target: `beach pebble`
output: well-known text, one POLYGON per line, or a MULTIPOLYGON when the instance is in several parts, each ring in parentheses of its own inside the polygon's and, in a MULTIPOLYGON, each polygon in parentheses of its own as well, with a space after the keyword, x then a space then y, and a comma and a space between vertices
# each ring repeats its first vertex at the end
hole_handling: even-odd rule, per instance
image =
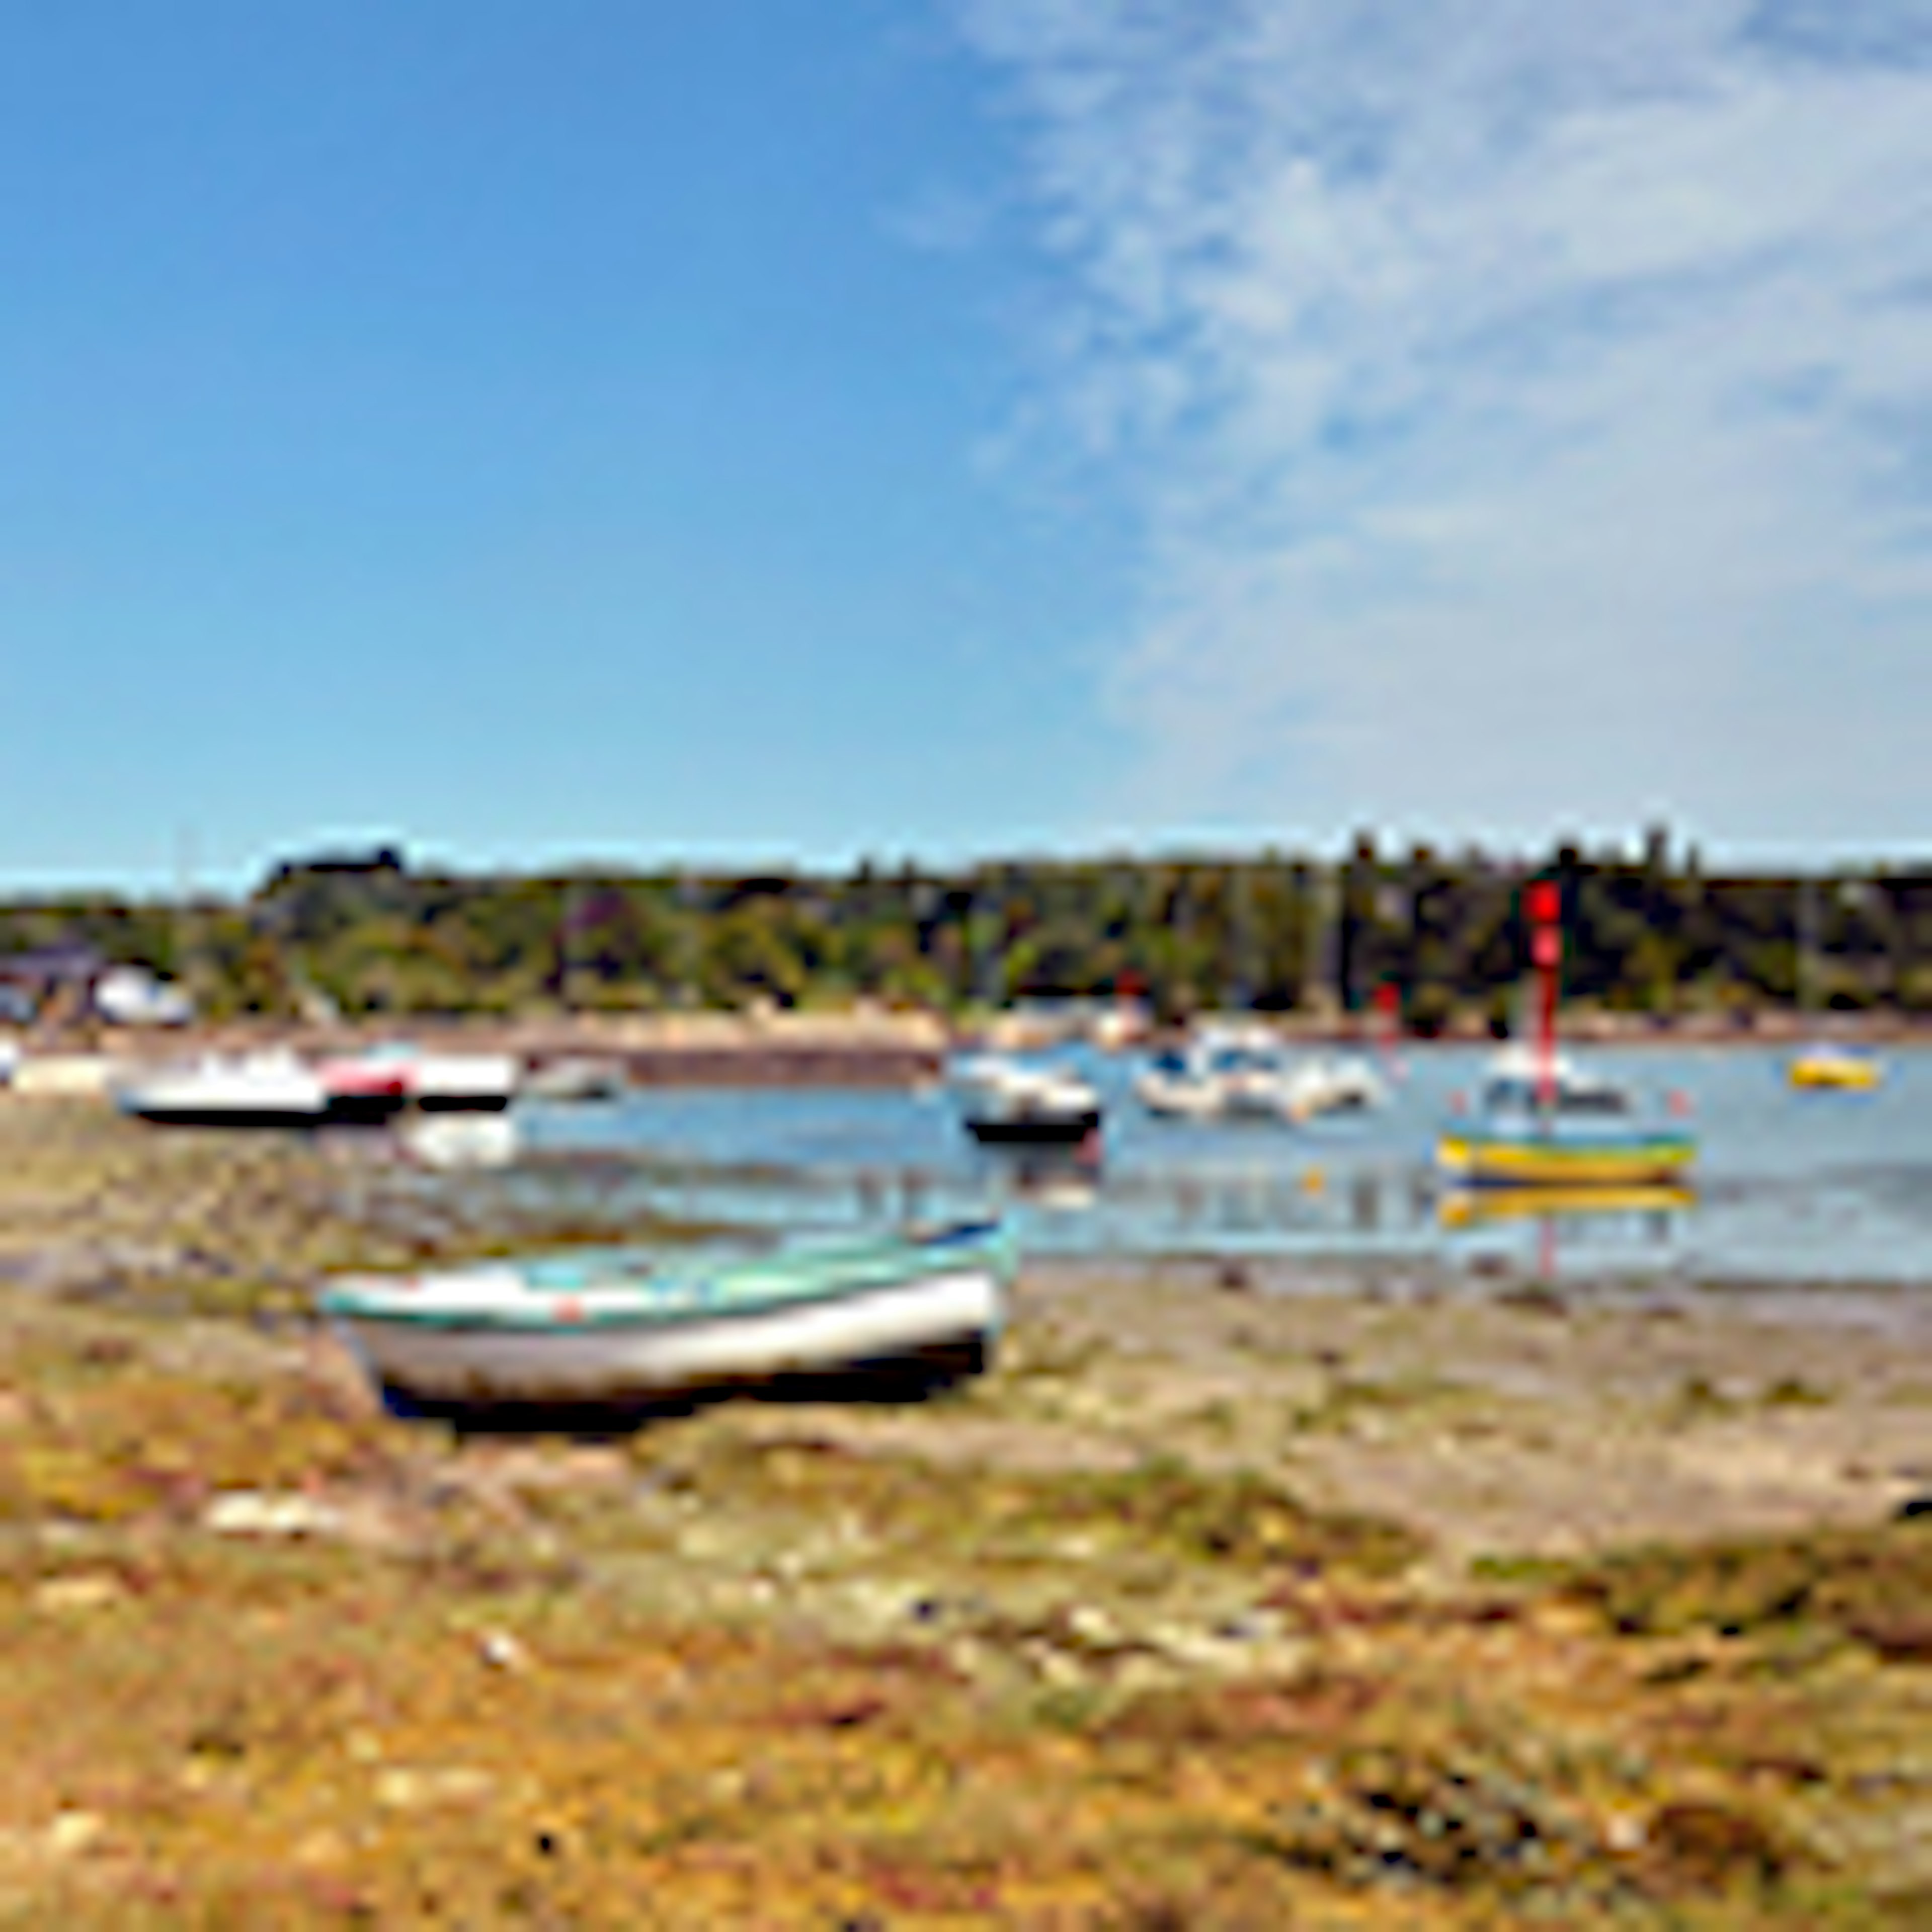
POLYGON ((126 1592, 117 1578, 104 1573, 86 1573, 57 1576, 44 1580, 34 1589, 33 1600, 38 1608, 58 1613, 85 1611, 101 1607, 122 1598, 126 1592))
POLYGON ((1212 1635, 1226 1643, 1250 1645, 1268 1643, 1281 1635, 1280 1620, 1263 1610, 1237 1612, 1214 1627, 1212 1635))
POLYGON ((320 1499, 295 1492, 232 1491, 215 1498, 202 1515, 202 1526, 217 1534, 283 1537, 324 1536, 341 1534, 345 1525, 342 1513, 333 1505, 320 1499))
POLYGON ((1120 1642, 1122 1634, 1119 1624, 1107 1611, 1098 1606, 1079 1603, 1067 1611, 1066 1620, 1068 1628, 1082 1642, 1102 1646, 1120 1642))
POLYGON ((98 1814, 86 1810, 63 1809, 44 1827, 0 1829, 0 1864, 8 1866, 71 1858, 84 1851, 98 1839, 104 1828, 104 1822, 98 1814))
POLYGON ((502 1630, 492 1630, 482 1634, 478 1639, 477 1650, 482 1661, 494 1669, 515 1671, 526 1667, 530 1659, 526 1648, 514 1634, 502 1630))
POLYGON ((1604 1828, 1604 1842, 1613 1852, 1628 1854, 1641 1849, 1646 1841, 1647 1832, 1642 1817, 1628 1813, 1618 1813, 1607 1819, 1604 1828))
POLYGON ((490 1773, 474 1767, 452 1766, 446 1767, 395 1767, 382 1771, 376 1778, 375 1794, 377 1803, 388 1809, 409 1810, 440 1804, 469 1802, 484 1796, 496 1783, 490 1773))
POLYGON ((68 1857, 84 1850, 98 1838, 104 1828, 103 1821, 97 1814, 83 1810, 62 1810, 51 1821, 43 1837, 46 1852, 56 1857, 68 1857))

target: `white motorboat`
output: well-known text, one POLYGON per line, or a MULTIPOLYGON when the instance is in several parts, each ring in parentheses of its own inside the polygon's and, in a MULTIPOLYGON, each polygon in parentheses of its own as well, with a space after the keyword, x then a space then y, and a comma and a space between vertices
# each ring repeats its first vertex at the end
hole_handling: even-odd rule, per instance
POLYGON ((208 1053, 191 1061, 160 1067, 122 1082, 113 1089, 116 1102, 124 1113, 158 1124, 212 1126, 309 1127, 321 1125, 328 1116, 330 1094, 319 1073, 290 1052, 272 1049, 233 1054, 208 1053))
POLYGON ((1632 1096, 1624 1084, 1597 1070, 1582 1065, 1558 1048, 1540 1054, 1534 1042, 1512 1040, 1498 1051, 1489 1062, 1479 1096, 1484 1112, 1504 1112, 1541 1107, 1546 1082, 1556 1112, 1568 1114, 1621 1115, 1631 1111, 1632 1096))
POLYGON ((412 1106, 424 1112, 500 1112, 509 1106, 518 1088, 520 1066, 513 1055, 494 1053, 448 1053, 424 1049, 405 1040, 382 1042, 322 1061, 316 1070, 331 1094, 332 1119, 382 1121, 412 1106))
POLYGON ((1386 1096, 1383 1084, 1374 1070, 1358 1058, 1342 1055, 1298 1056, 1264 1026, 1204 1028, 1183 1047, 1159 1054, 1136 1084, 1136 1095, 1148 1111, 1166 1117, 1204 1120, 1244 1118, 1302 1122, 1322 1114, 1376 1106, 1386 1096))
POLYGON ((1104 1111, 1098 1089, 1082 1076, 1065 1066, 1030 1064, 999 1055, 983 1055, 960 1063, 951 1075, 964 1126, 974 1138, 987 1144, 1076 1145, 1100 1131, 1104 1111))
POLYGON ((1160 1052, 1136 1084, 1136 1095, 1150 1111, 1169 1117, 1205 1120, 1240 1114, 1267 1115, 1277 1112, 1276 1096, 1285 1059, 1281 1042, 1268 1029, 1258 1025, 1216 1024, 1198 1028, 1180 1047, 1160 1052))
POLYGON ((581 1102, 617 1098, 626 1090, 627 1081, 623 1064, 616 1059, 574 1054, 544 1062, 530 1069, 524 1076, 520 1091, 530 1098, 554 1102, 581 1102))
POLYGON ((1373 1067, 1358 1055, 1327 1054, 1297 1063, 1287 1074, 1283 1088, 1286 1113, 1292 1119, 1302 1120, 1331 1113, 1356 1112, 1382 1105, 1387 1098, 1387 1086, 1373 1067))
POLYGON ((411 1064, 410 1098, 424 1112, 497 1112, 508 1108, 518 1090, 520 1070, 518 1060, 509 1054, 418 1052, 411 1064))
POLYGON ((621 1406, 656 1401, 713 1386, 759 1384, 776 1378, 910 1366, 954 1373, 984 1366, 1002 1328, 1016 1256, 1010 1238, 999 1222, 982 1222, 931 1234, 820 1242, 722 1259, 698 1256, 681 1266, 648 1250, 618 1250, 407 1276, 340 1277, 321 1296, 322 1310, 392 1402, 400 1407, 621 1406))
POLYGON ((1217 1118, 1224 1111, 1225 1089, 1211 1068, 1202 1064, 1196 1054, 1182 1049, 1169 1048, 1156 1054, 1135 1082, 1134 1090, 1142 1106, 1152 1113, 1166 1118, 1192 1120, 1217 1118))
POLYGON ((327 1092, 328 1118, 334 1124, 381 1124, 389 1121, 410 1104, 413 1056, 409 1048, 384 1043, 357 1052, 328 1058, 318 1063, 315 1069, 327 1092))
POLYGON ((388 1122, 409 1108, 428 1113, 502 1112, 516 1092, 518 1065, 509 1054, 427 1053, 403 1042, 392 1042, 310 1064, 285 1048, 232 1054, 213 1053, 122 1078, 113 1090, 122 1112, 156 1122, 179 1125, 298 1126, 388 1122))

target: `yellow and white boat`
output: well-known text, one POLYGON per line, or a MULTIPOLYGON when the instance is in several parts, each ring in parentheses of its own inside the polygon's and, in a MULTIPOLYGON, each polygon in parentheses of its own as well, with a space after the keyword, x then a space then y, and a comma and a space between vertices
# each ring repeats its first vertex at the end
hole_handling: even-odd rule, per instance
POLYGON ((1555 883, 1543 880, 1526 886, 1523 898, 1539 994, 1534 1046, 1497 1070, 1484 1092, 1482 1113, 1475 1119, 1452 1118, 1437 1140, 1437 1166, 1457 1187, 1552 1191, 1682 1186, 1694 1162, 1696 1142, 1688 1132, 1645 1126, 1631 1118, 1631 1096, 1616 1082, 1584 1078, 1558 1052, 1555 1024, 1562 964, 1561 893, 1555 883))
POLYGON ((1787 1079, 1792 1086, 1799 1089, 1869 1091, 1882 1084, 1885 1072, 1883 1063, 1874 1054, 1832 1044, 1822 1044, 1806 1047, 1787 1063, 1787 1079))
POLYGON ((1452 1126, 1442 1133, 1437 1148, 1437 1165, 1450 1179, 1464 1186, 1547 1190, 1622 1189, 1684 1185, 1695 1160, 1696 1140, 1686 1133, 1618 1130, 1553 1132, 1527 1124, 1452 1126))

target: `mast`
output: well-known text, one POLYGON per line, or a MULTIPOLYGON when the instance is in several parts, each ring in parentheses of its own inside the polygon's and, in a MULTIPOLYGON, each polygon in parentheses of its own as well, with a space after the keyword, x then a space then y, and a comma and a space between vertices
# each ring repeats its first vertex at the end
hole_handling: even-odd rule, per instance
POLYGON ((1523 901, 1530 923, 1532 962, 1538 981, 1536 1053, 1538 1105, 1546 1114, 1553 1110, 1556 1088, 1556 1010, 1562 955, 1561 892, 1555 882, 1540 880, 1526 886, 1523 901))
POLYGON ((198 856, 195 830, 191 825, 180 825, 176 827, 175 855, 176 898, 173 938, 176 956, 175 974, 190 999, 200 1004, 199 972, 200 950, 198 924, 193 905, 198 856))
POLYGON ((1816 1004, 1816 986, 1817 974, 1818 928, 1816 880, 1808 874, 1800 877, 1798 915, 1798 950, 1796 971, 1796 992, 1799 1011, 1809 1024, 1816 1004))

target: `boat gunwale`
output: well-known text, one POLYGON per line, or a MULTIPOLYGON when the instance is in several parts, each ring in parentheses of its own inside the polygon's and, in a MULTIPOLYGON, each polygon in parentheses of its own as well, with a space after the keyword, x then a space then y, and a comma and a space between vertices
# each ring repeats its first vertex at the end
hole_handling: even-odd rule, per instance
POLYGON ((1538 1159, 1574 1157, 1589 1159, 1645 1156, 1666 1152, 1688 1157, 1694 1154, 1697 1142, 1692 1135, 1664 1132, 1630 1136, 1521 1133, 1496 1133, 1458 1130, 1445 1132, 1438 1138, 1438 1150, 1445 1154, 1454 1148, 1478 1152, 1522 1153, 1538 1159))
MULTIPOLYGON (((1000 1288, 1010 1280, 1015 1264, 1011 1231, 998 1222, 979 1224, 902 1246, 884 1242, 797 1256, 781 1271, 763 1257, 710 1275, 670 1275, 602 1289, 592 1282, 544 1286, 526 1282, 526 1302, 490 1306, 410 1300, 416 1276, 353 1277, 381 1287, 361 1293, 347 1283, 324 1291, 318 1300, 321 1314, 334 1322, 393 1324, 460 1331, 567 1336, 594 1329, 658 1330, 698 1322, 746 1322, 786 1316, 801 1310, 878 1295, 959 1274, 984 1273, 1000 1288), (753 1300, 757 1268, 812 1285, 753 1300), (873 1264, 863 1278, 851 1279, 853 1265, 866 1259, 873 1264), (826 1282, 821 1278, 834 1263, 844 1278, 826 1282)), ((518 1264, 506 1259, 502 1268, 514 1273, 518 1264)))
POLYGON ((1628 1134, 1539 1135, 1534 1131, 1506 1135, 1467 1127, 1447 1130, 1438 1139, 1436 1162, 1454 1188, 1472 1191, 1592 1189, 1612 1191, 1636 1186, 1684 1184, 1694 1165, 1698 1144, 1694 1136, 1666 1131, 1628 1134))

